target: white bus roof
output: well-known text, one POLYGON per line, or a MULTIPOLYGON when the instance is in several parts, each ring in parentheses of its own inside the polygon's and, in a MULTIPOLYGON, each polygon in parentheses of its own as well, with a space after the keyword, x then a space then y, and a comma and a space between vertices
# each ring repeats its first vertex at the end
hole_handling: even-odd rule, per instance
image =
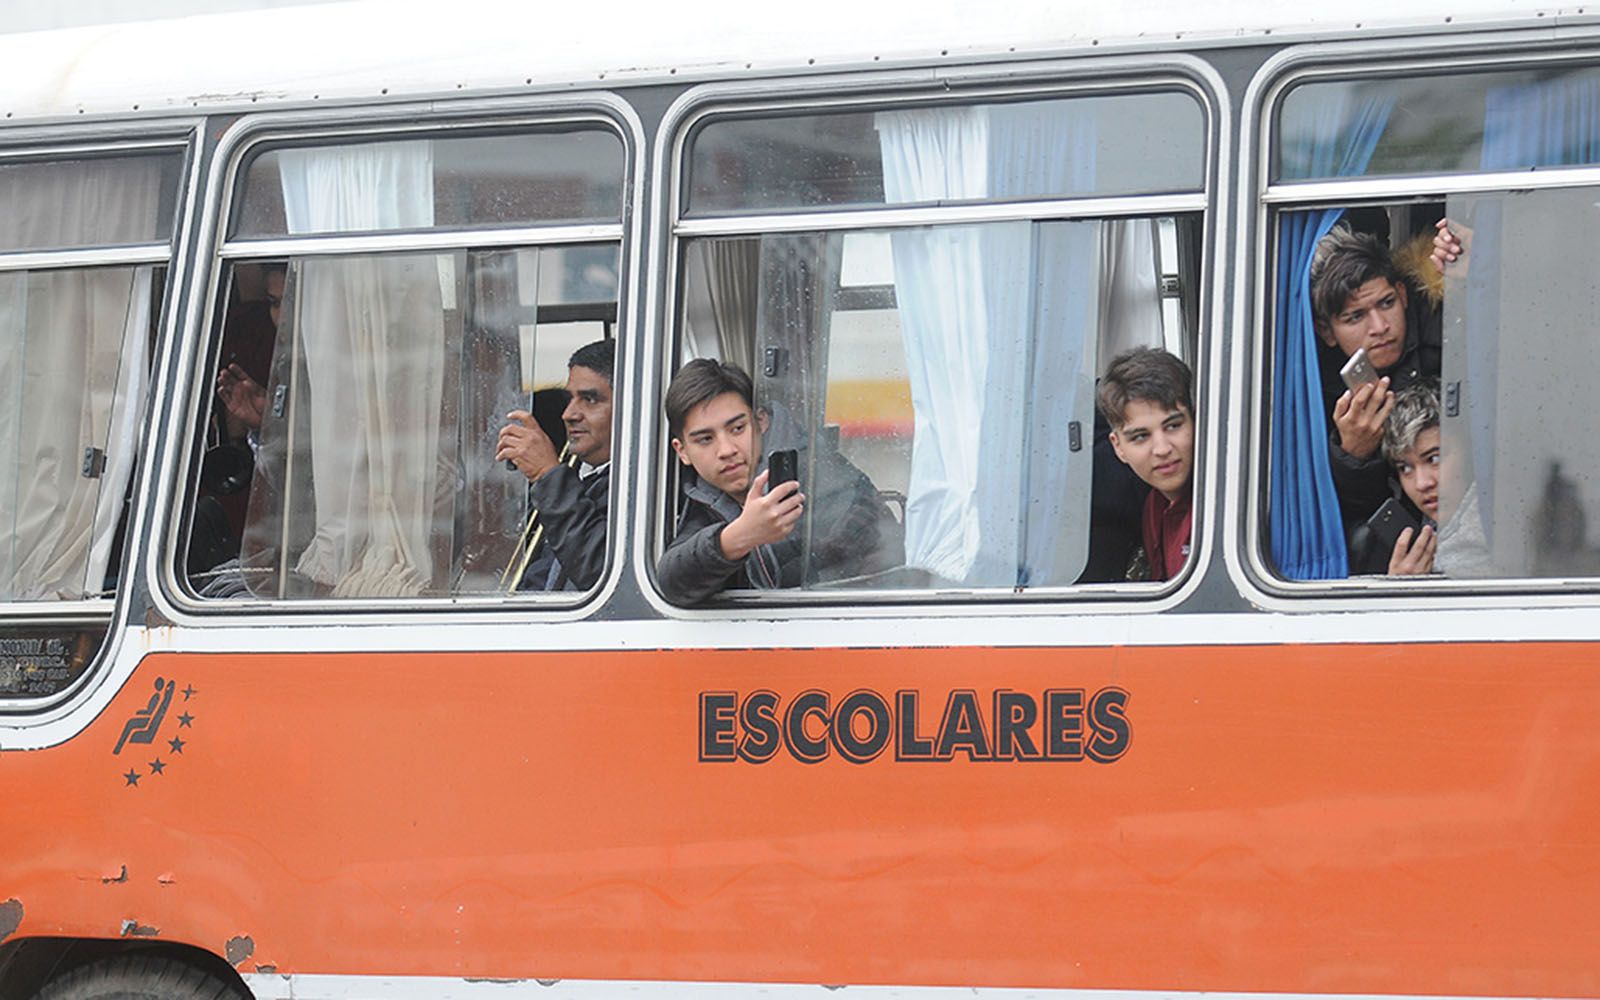
POLYGON ((1321 37, 1374 30, 1445 30, 1513 23, 1595 22, 1582 7, 1544 7, 1532 0, 1406 0, 1344 0, 1296 6, 1287 17, 1276 0, 1087 2, 1019 0, 999 4, 969 0, 815 0, 789 5, 754 4, 744 0, 693 0, 681 3, 532 3, 495 0, 360 0, 344 3, 176 18, 0 36, 0 65, 6 66, 0 112, 10 122, 96 115, 155 114, 293 103, 539 88, 608 88, 635 82, 699 80, 758 72, 803 72, 821 67, 926 62, 985 55, 1022 56, 1081 48, 1098 51, 1157 42, 1185 46, 1235 40, 1321 37))

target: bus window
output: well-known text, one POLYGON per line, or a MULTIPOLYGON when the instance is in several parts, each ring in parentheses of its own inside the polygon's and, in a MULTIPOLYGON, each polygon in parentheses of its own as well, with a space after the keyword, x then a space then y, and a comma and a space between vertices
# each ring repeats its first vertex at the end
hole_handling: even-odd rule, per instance
POLYGON ((0 203, 7 217, 0 253, 27 252, 35 265, 0 272, 0 474, 0 601, 58 602, 90 600, 113 592, 127 495, 142 429, 141 420, 147 395, 155 318, 159 315, 181 154, 87 157, 61 161, 31 161, 0 166, 0 203), (149 262, 131 265, 49 266, 49 251, 76 250, 75 259, 101 248, 150 257, 149 262))
POLYGON ((1600 313, 1593 286, 1596 188, 1572 185, 1560 168, 1600 163, 1592 112, 1600 98, 1600 73, 1592 67, 1541 67, 1441 76, 1422 68, 1406 78, 1319 82, 1290 90, 1283 103, 1275 155, 1278 193, 1273 397, 1270 415, 1268 548, 1275 571, 1291 580, 1385 577, 1405 581, 1487 578, 1593 577, 1600 568, 1586 523, 1600 499, 1581 435, 1562 432, 1586 423, 1586 346, 1600 313), (1396 199, 1394 180, 1384 181, 1385 199, 1361 200, 1366 176, 1391 173, 1448 174, 1518 171, 1517 190, 1446 196, 1423 175, 1396 199), (1346 177, 1350 203, 1309 210, 1292 205, 1295 180, 1346 177), (1448 96, 1420 116, 1415 102, 1437 92, 1448 96))
POLYGON ((511 411, 531 411, 557 448, 561 445, 567 357, 584 343, 616 336, 620 226, 621 142, 588 128, 582 132, 389 142, 266 151, 245 174, 237 228, 270 232, 274 205, 292 235, 387 231, 414 234, 434 226, 519 228, 480 249, 412 249, 237 260, 222 287, 233 300, 221 328, 211 389, 218 396, 201 456, 183 563, 189 586, 199 598, 223 600, 415 599, 504 593, 519 586, 515 569, 532 511, 528 478, 495 457, 497 436, 511 411), (576 242, 567 231, 523 229, 530 220, 594 216, 600 195, 609 196, 614 242, 576 242), (238 322, 256 288, 275 312, 248 349, 238 322), (375 172, 407 181, 379 188, 364 182, 375 172), (266 359, 265 371, 251 372, 238 361, 246 355, 266 359), (509 153, 524 146, 539 154, 520 167, 509 153), (465 172, 474 151, 500 154, 465 172), (613 161, 583 162, 594 149, 610 149, 613 161), (554 168, 565 156, 570 175, 563 186, 554 168))
MULTIPOLYGON (((749 557, 710 592, 785 589, 921 594, 937 591, 1010 594, 1082 583, 1125 582, 1138 545, 1092 544, 1092 536, 1114 534, 1117 502, 1103 498, 1128 471, 1096 462, 1095 381, 1115 354, 1135 346, 1166 347, 1193 358, 1199 212, 1108 218, 1072 208, 1071 198, 1094 194, 1201 188, 1204 117, 1191 95, 1161 94, 712 120, 691 139, 685 209, 696 231, 727 230, 683 242, 677 361, 717 358, 751 375, 760 442, 758 468, 775 452, 794 451, 806 504, 792 534, 749 557), (771 232, 735 215, 823 209, 839 209, 824 230, 771 232), (1000 206, 994 218, 943 222, 944 207, 954 202, 1000 206), (1140 128, 1107 128, 1114 110, 1140 122, 1140 128), (1033 204, 1032 218, 1017 218, 1017 204, 1033 204)), ((718 508, 733 518, 740 483, 722 484, 678 447, 685 427, 668 427, 677 441, 676 490, 657 578, 668 598, 693 603, 706 597, 699 580, 684 588, 672 545, 718 508)), ((1133 488, 1135 520, 1145 494, 1133 488)))

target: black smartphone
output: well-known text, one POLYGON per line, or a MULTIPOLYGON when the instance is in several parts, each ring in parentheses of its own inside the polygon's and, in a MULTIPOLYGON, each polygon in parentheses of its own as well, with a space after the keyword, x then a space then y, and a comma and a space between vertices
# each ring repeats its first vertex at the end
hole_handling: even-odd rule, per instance
POLYGON ((1386 554, 1392 554, 1400 534, 1408 527, 1413 529, 1413 544, 1416 538, 1416 533, 1420 526, 1416 519, 1403 507, 1399 501, 1391 497, 1384 502, 1367 523, 1383 546, 1382 551, 1386 554))
POLYGON ((768 494, 784 483, 798 481, 798 459, 797 450, 791 449, 774 451, 769 458, 769 474, 767 488, 768 494))

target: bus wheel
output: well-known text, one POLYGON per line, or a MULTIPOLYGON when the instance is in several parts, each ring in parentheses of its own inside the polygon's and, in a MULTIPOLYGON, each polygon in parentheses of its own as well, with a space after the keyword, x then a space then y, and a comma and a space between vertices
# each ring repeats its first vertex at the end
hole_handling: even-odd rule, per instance
POLYGON ((35 1000, 240 1000, 243 996, 236 986, 190 964, 155 955, 125 955, 84 965, 49 983, 36 994, 35 1000))

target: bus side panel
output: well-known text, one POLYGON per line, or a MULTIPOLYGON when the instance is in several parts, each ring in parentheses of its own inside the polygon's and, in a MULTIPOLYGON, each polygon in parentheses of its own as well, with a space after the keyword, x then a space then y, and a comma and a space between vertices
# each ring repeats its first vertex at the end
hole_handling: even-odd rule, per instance
POLYGON ((1197 648, 664 651, 512 654, 149 655, 111 706, 80 737, 49 751, 0 753, 0 900, 16 899, 23 915, 17 935, 146 935, 226 953, 243 971, 646 980, 658 979, 1364 993, 1594 995, 1600 983, 1600 681, 1593 644, 1201 647, 1197 648), (828 738, 848 702, 850 735, 828 738))

